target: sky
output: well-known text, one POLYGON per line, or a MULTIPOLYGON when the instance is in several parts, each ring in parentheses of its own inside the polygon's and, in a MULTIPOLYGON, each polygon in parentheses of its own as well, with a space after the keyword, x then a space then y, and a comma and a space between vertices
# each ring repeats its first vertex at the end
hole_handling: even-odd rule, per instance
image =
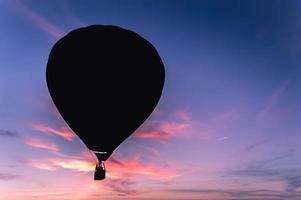
POLYGON ((0 200, 72 200, 120 199, 163 200, 278 200, 282 199, 293 200, 301 199, 301 67, 301 1, 257 0, 200 1, 142 0, 105 1, 63 0, 42 1, 24 0, 0 0, 0 187, 0 200), (136 32, 153 44, 164 62, 166 73, 166 80, 162 96, 158 105, 147 121, 116 149, 106 164, 107 178, 102 181, 93 181, 95 157, 65 123, 53 104, 46 86, 45 72, 49 52, 56 41, 72 30, 94 24, 116 25, 136 32))

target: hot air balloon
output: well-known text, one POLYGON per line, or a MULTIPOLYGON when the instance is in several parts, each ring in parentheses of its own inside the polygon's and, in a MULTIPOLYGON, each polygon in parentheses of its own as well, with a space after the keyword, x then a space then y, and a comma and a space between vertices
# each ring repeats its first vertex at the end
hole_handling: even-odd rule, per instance
POLYGON ((149 116, 155 108, 160 98, 164 84, 165 76, 164 65, 158 53, 152 44, 136 33, 116 26, 100 25, 93 25, 86 27, 77 29, 72 31, 58 41, 53 47, 49 55, 46 71, 46 79, 49 92, 54 103, 57 109, 65 121, 77 136, 81 139, 88 149, 94 152, 98 160, 96 164, 94 179, 100 180, 105 178, 105 162, 117 147, 139 127, 149 116))

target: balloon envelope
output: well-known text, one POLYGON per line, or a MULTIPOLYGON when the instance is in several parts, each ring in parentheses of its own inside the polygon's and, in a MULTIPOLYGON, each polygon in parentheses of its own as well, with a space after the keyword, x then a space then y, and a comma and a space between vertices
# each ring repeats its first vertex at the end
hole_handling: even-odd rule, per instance
POLYGON ((154 47, 146 40, 134 32, 115 26, 111 26, 94 25, 88 27, 77 29, 71 32, 58 41, 51 50, 47 64, 46 77, 48 88, 51 96, 59 112, 70 127, 81 139, 91 151, 96 151, 107 152, 107 154, 102 155, 101 160, 106 160, 112 153, 116 147, 120 144, 144 122, 152 112, 156 106, 161 96, 165 78, 164 67, 161 59, 154 47))

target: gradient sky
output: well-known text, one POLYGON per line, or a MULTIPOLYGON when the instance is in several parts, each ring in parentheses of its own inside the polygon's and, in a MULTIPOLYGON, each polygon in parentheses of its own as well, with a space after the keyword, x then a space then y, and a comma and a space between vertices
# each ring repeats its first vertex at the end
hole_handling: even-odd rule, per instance
POLYGON ((141 199, 154 200, 158 199, 169 200, 179 199, 202 200, 256 199, 260 200, 301 199, 301 59, 301 1, 256 1, 167 1, 126 1, 65 1, 61 0, 43 1, 0 0, 0 184, 0 200, 52 200, 141 199), (157 49, 164 62, 166 70, 166 84, 159 105, 150 117, 136 132, 117 148, 106 164, 108 177, 103 181, 93 181, 95 158, 65 124, 52 103, 46 86, 45 71, 49 52, 56 41, 71 30, 92 24, 111 24, 132 30, 149 40, 157 49))

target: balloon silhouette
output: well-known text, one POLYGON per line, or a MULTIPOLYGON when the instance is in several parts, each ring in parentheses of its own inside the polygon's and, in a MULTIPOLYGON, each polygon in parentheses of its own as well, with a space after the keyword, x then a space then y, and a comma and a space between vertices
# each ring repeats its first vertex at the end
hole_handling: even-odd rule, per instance
POLYGON ((46 78, 48 89, 53 101, 62 117, 70 127, 79 137, 88 148, 95 153, 98 160, 96 167, 94 179, 100 180, 105 178, 105 170, 104 163, 118 146, 144 122, 152 112, 156 106, 160 98, 164 83, 165 75, 163 63, 155 48, 146 40, 134 32, 115 26, 93 25, 72 31, 58 41, 53 47, 49 55, 46 72, 46 78))

